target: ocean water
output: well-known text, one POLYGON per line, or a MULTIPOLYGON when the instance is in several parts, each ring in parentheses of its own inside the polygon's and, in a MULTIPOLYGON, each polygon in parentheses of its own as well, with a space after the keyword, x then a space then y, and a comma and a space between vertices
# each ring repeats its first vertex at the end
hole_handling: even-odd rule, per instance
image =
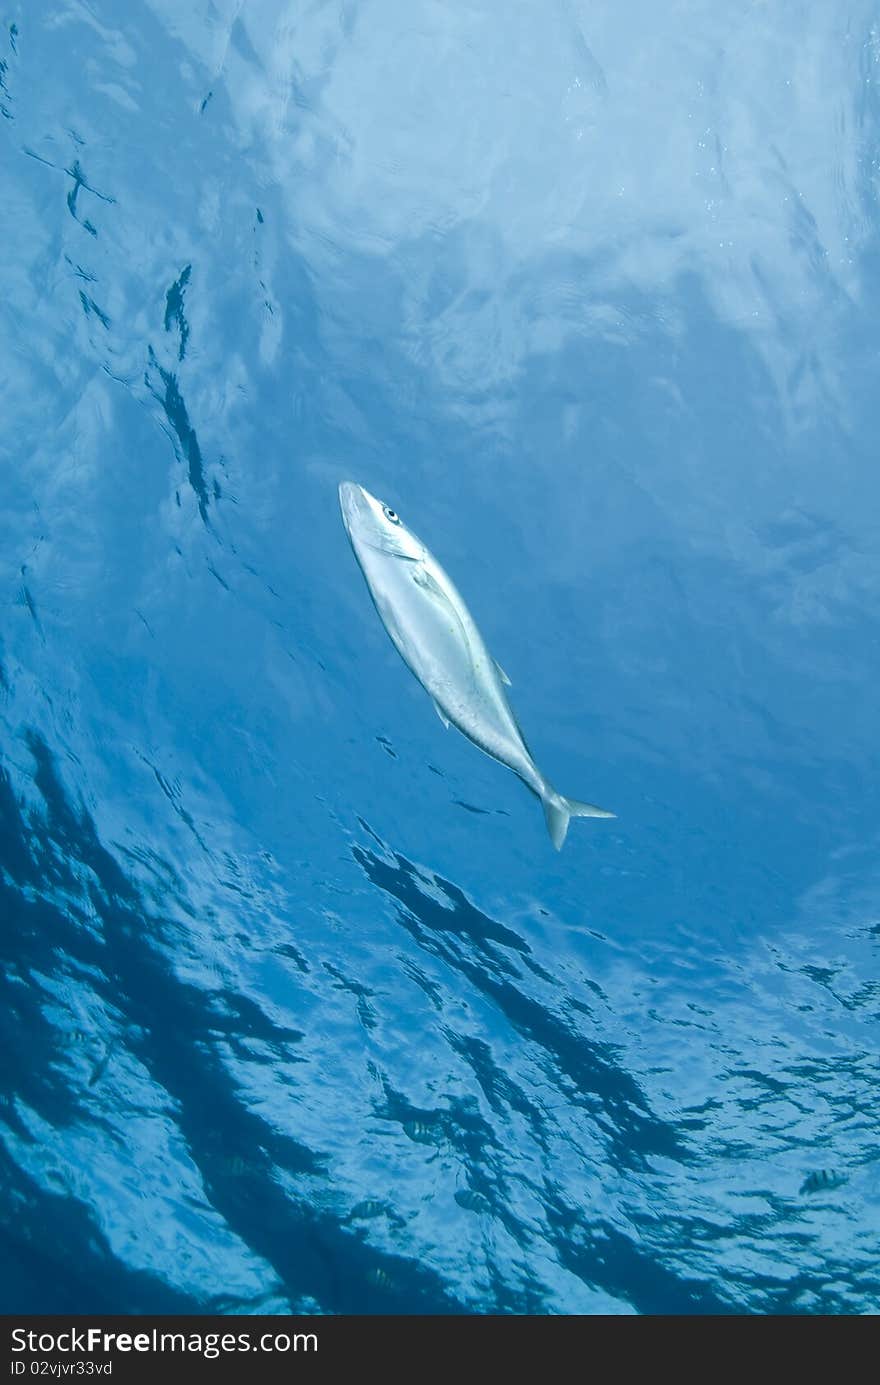
POLYGON ((878 727, 880 503, 877 454, 880 118, 880 17, 869 2, 757 4, 390 0, 9 0, 0 17, 0 185, 2 189, 0 511, 0 1306, 7 1311, 418 1313, 872 1313, 880 1308, 878 727), (442 726, 378 623, 340 521, 336 486, 355 479, 395 506, 448 570, 512 681, 511 699, 540 765, 563 792, 614 808, 616 822, 573 822, 563 853, 553 852, 538 805, 513 776, 442 726))

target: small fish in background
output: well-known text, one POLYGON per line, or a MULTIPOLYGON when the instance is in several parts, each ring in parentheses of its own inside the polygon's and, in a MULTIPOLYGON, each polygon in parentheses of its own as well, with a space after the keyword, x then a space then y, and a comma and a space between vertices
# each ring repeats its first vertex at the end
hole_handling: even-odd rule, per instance
POLYGON ((375 605, 389 635, 408 667, 427 691, 444 726, 452 725, 486 754, 510 768, 542 802, 548 831, 557 851, 563 846, 571 817, 613 818, 617 815, 596 806, 567 798, 558 793, 535 765, 504 691, 511 681, 488 652, 476 624, 452 582, 423 543, 402 522, 396 512, 354 482, 342 482, 338 491, 344 525, 375 605))
POLYGON ((429 1144, 437 1143, 437 1134, 433 1125, 422 1120, 414 1119, 403 1122, 402 1128, 407 1137, 416 1143, 429 1144))
POLYGON ((222 1151, 218 1142, 217 1146, 207 1151, 206 1170, 210 1177, 226 1179, 249 1179, 256 1180, 265 1178, 268 1172, 267 1167, 258 1160, 242 1154, 228 1154, 222 1151))
POLYGON ((846 1177, 827 1169, 814 1170, 806 1176, 799 1190, 800 1195, 807 1195, 825 1191, 832 1191, 841 1187, 848 1181, 846 1177))
POLYGON ((369 1284, 383 1292, 388 1292, 395 1288, 395 1282, 385 1269, 380 1266, 371 1269, 367 1275, 367 1280, 369 1284))
POLYGON ((63 1038, 65 1045, 74 1050, 86 1050, 85 1056, 91 1059, 91 1071, 87 1082, 88 1087, 94 1087, 106 1071, 114 1048, 114 1039, 103 1041, 97 1029, 88 1030, 75 1028, 63 1032, 63 1038), (90 1055, 87 1050, 93 1050, 90 1055))
POLYGON ((88 1082, 89 1087, 95 1086, 103 1076, 107 1069, 114 1049, 114 1042, 111 1040, 106 1043, 104 1052, 94 1066, 88 1082))
POLYGON ((363 1200, 354 1206, 346 1217, 342 1218, 342 1224, 348 1224, 371 1221, 378 1218, 384 1219, 389 1226, 399 1229, 405 1227, 405 1220, 392 1205, 383 1200, 372 1198, 363 1200))
POLYGON ((481 1214, 488 1214, 491 1210, 490 1203, 484 1195, 470 1188, 457 1190, 454 1195, 455 1202, 465 1210, 481 1214))
POLYGON ((345 1221, 377 1218, 385 1215, 388 1206, 384 1201, 377 1199, 366 1199, 353 1206, 345 1221))
POLYGON ((223 1166, 223 1170, 229 1177, 243 1177, 258 1178, 265 1172, 264 1168, 258 1161, 239 1155, 232 1155, 227 1158, 223 1166))

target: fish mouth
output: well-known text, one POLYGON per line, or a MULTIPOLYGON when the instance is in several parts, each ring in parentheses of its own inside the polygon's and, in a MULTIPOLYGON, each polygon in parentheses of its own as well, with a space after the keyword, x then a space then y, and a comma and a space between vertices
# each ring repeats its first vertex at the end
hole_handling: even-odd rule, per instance
POLYGON ((413 560, 417 558, 412 537, 402 526, 398 529, 383 518, 383 504, 363 487, 353 482, 342 482, 338 487, 340 507, 345 528, 356 553, 360 549, 369 548, 391 557, 413 560))
POLYGON ((344 525, 350 537, 352 533, 352 527, 357 521, 366 519, 371 515, 370 497, 363 487, 354 482, 346 481, 341 483, 338 488, 339 501, 344 525))

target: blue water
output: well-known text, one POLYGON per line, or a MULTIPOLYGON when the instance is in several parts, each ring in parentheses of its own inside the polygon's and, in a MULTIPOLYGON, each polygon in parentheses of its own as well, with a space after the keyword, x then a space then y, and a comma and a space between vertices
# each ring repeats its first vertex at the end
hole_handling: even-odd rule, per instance
POLYGON ((880 1310, 878 726, 880 503, 877 455, 880 121, 880 21, 875 4, 596 3, 438 5, 428 0, 132 0, 11 0, 0 35, 2 751, 0 782, 0 1306, 8 1311, 858 1313, 880 1310), (539 805, 512 776, 442 725, 378 623, 340 521, 335 487, 355 479, 396 507, 451 574, 512 683, 511 699, 540 765, 563 792, 614 808, 617 822, 574 822, 560 856, 549 845, 539 805))

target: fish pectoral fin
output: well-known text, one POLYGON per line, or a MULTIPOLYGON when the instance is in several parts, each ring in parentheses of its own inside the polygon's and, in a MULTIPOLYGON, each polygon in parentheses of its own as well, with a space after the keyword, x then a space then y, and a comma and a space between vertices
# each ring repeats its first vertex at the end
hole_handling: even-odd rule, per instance
POLYGON ((506 673, 496 659, 494 661, 496 669, 503 683, 508 686, 512 686, 510 678, 506 673))
POLYGON ((432 699, 433 704, 438 716, 446 729, 448 729, 450 725, 450 721, 445 714, 436 700, 432 699))
POLYGON ((449 622, 449 630, 458 632, 463 646, 467 651, 472 660, 472 656, 468 631, 456 604, 451 600, 449 595, 422 562, 416 562, 411 573, 413 582, 430 596, 449 622))
POLYGON ((436 598, 447 604, 448 600, 442 588, 429 571, 419 561, 412 570, 412 578, 415 583, 436 598))

